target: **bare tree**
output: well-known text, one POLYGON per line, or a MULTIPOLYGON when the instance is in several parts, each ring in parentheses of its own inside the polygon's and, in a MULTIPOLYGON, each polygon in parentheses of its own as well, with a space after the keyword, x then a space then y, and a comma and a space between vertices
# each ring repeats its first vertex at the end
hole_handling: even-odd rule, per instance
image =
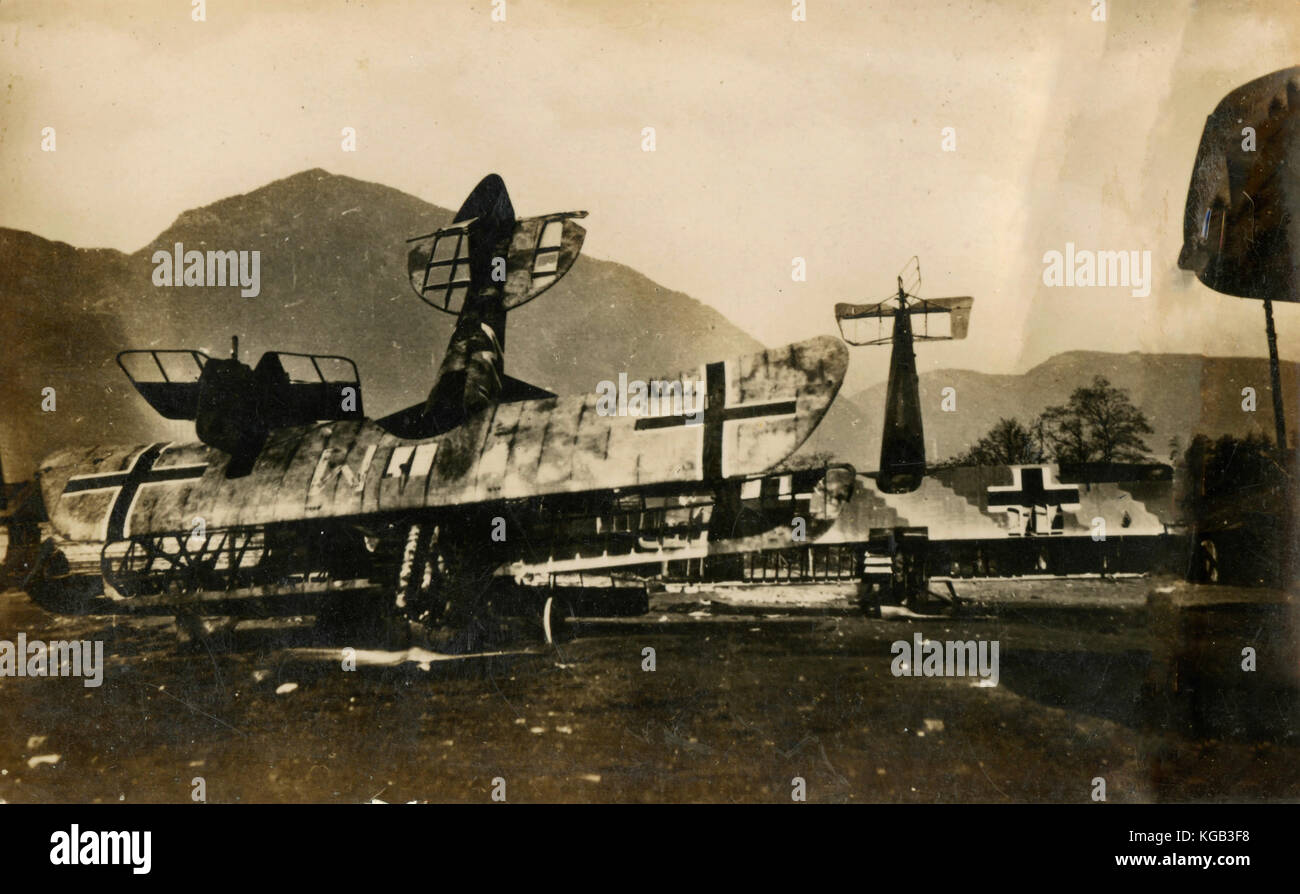
POLYGON ((1098 376, 1088 385, 1075 390, 1066 404, 1047 408, 1029 427, 1015 419, 1001 418, 988 433, 967 450, 941 465, 1003 465, 1040 463, 1050 460, 1065 463, 1142 461, 1148 458, 1149 449, 1141 436, 1153 432, 1143 412, 1133 405, 1126 390, 1112 386, 1104 377, 1098 376))
POLYGON ((953 459, 952 465, 1003 465, 1037 463, 1044 460, 1043 452, 1034 432, 1015 419, 1001 418, 987 434, 966 451, 953 459))
POLYGON ((1132 403, 1126 390, 1114 386, 1104 377, 1096 376, 1090 385, 1075 389, 1066 405, 1050 407, 1040 416, 1044 440, 1056 462, 1119 462, 1142 461, 1149 457, 1150 449, 1141 437, 1153 431, 1144 413, 1132 403))

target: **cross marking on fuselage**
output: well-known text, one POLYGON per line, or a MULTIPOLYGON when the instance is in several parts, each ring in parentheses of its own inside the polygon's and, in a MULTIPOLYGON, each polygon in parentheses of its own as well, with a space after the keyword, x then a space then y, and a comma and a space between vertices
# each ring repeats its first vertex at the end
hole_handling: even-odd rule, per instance
POLYGON ((154 464, 169 445, 165 441, 150 445, 139 453, 126 471, 74 477, 69 480, 63 491, 64 496, 118 488, 105 525, 105 539, 110 542, 120 540, 128 536, 127 525, 141 488, 146 485, 196 479, 202 476, 208 466, 199 464, 160 468, 154 468, 154 464))
POLYGON ((989 486, 988 491, 988 506, 993 507, 1026 507, 1039 506, 1056 507, 1080 503, 1079 489, 1075 487, 1052 487, 1043 467, 1029 467, 1012 470, 1015 481, 1009 486, 989 486))
MULTIPOLYGON (((702 413, 703 437, 701 463, 704 479, 709 480, 723 477, 723 435, 726 422, 764 417, 793 415, 798 403, 792 399, 764 402, 730 407, 726 406, 726 361, 706 364, 706 402, 702 413)), ((638 418, 635 425, 635 430, 650 430, 697 424, 685 415, 638 418)))
MULTIPOLYGON (((1028 511, 1029 515, 1026 528, 1023 533, 1050 533, 1054 524, 1058 524, 1063 520, 1054 516, 1067 506, 1080 504, 1080 488, 1073 486, 1053 486, 1049 472, 1043 467, 1012 467, 1013 484, 1008 486, 988 486, 987 491, 987 504, 990 509, 1002 509, 1009 513, 1015 513, 1017 518, 1028 511), (1039 530, 1039 506, 1043 509, 1044 523, 1048 530, 1039 530)), ((1018 520, 1012 519, 1012 525, 1019 525, 1018 520)))

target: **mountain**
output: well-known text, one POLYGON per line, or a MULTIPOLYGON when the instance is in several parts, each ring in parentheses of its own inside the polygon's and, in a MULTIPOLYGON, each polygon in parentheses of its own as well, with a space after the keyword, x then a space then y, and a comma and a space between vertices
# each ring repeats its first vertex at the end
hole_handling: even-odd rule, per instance
MULTIPOLYGON (((0 301, 7 310, 7 348, 0 356, 0 450, 8 479, 29 475, 42 454, 63 445, 193 438, 192 425, 160 420, 135 393, 113 360, 125 348, 194 348, 225 357, 232 333, 240 336, 241 357, 252 362, 265 350, 343 354, 358 362, 365 411, 377 417, 425 398, 454 320, 418 301, 407 284, 405 240, 450 223, 453 212, 385 186, 312 169, 183 214, 153 241, 130 255, 108 249, 80 249, 23 232, 0 229, 0 301), (237 287, 155 286, 154 252, 171 253, 178 242, 187 250, 260 251, 260 295, 242 298, 237 287), (41 410, 42 388, 55 388, 55 412, 41 410)), ((540 298, 509 315, 506 366, 511 375, 560 393, 588 392, 622 372, 642 380, 698 367, 701 362, 757 351, 761 345, 714 310, 619 263, 580 257, 567 276, 540 298)), ((853 408, 835 407, 822 439, 845 440, 853 408)))
MULTIPOLYGON (((20 231, 0 229, 0 291, 6 338, 0 360, 0 453, 8 481, 28 476, 41 456, 62 445, 193 439, 193 425, 163 421, 137 396, 113 360, 125 348, 194 348, 225 357, 232 333, 240 336, 242 357, 253 362, 266 349, 352 356, 360 369, 364 406, 369 415, 381 416, 425 398, 454 320, 416 300, 406 281, 405 240, 449 223, 454 213, 391 188, 312 169, 180 215, 168 229, 135 253, 78 248, 20 231), (153 252, 171 252, 178 241, 188 250, 261 251, 260 295, 241 298, 238 287, 155 287, 153 252), (45 388, 54 388, 55 411, 41 407, 45 388)), ((506 367, 511 375, 561 393, 591 392, 603 379, 650 378, 698 368, 701 363, 757 350, 760 344, 713 309, 617 263, 580 256, 568 275, 544 295, 508 317, 506 367)), ((1100 373, 1130 392, 1156 430, 1147 440, 1155 456, 1167 458, 1169 437, 1272 429, 1267 364, 1263 359, 1068 351, 1021 375, 992 375, 963 370, 928 371, 919 378, 930 457, 942 460, 968 447, 1004 415, 1027 421, 1100 373), (1241 412, 1243 386, 1257 389, 1257 413, 1241 412), (941 391, 956 388, 957 410, 940 411, 941 391)), ((838 399, 800 454, 827 453, 868 470, 876 467, 885 390, 884 383, 838 399)), ((1288 394, 1296 394, 1297 364, 1287 363, 1283 382, 1288 394)))
POLYGON ((133 396, 132 389, 115 366, 113 347, 125 344, 126 325, 111 309, 97 303, 111 285, 129 276, 129 258, 116 251, 79 249, 25 233, 0 229, 0 305, 4 310, 4 348, 0 355, 0 448, 6 480, 15 481, 29 476, 38 457, 61 444, 132 440, 134 430, 151 424, 153 413, 133 396))
MULTIPOLYGON (((1072 391, 1099 375, 1107 378, 1111 384, 1128 390, 1132 402, 1145 413, 1155 433, 1144 439, 1156 458, 1168 460, 1170 438, 1177 436, 1184 448, 1194 434, 1203 433, 1215 437, 1258 430, 1273 438, 1274 428, 1268 359, 1243 357, 1206 357, 1188 354, 1157 354, 1074 351, 1058 354, 1022 374, 994 375, 965 370, 937 370, 919 375, 928 457, 933 460, 947 459, 968 448, 1004 416, 1029 423, 1049 405, 1064 404, 1072 391), (1242 391, 1246 386, 1256 389, 1256 411, 1244 412, 1242 391), (945 413, 941 408, 944 388, 955 389, 956 409, 945 413)), ((851 401, 868 414, 868 420, 883 419, 886 386, 882 383, 851 395, 851 401)), ((1300 363, 1282 362, 1282 393, 1295 396, 1300 379, 1300 363)), ((873 468, 879 452, 879 426, 872 425, 864 446, 868 466, 873 468)), ((1286 407, 1288 430, 1293 441, 1299 409, 1294 400, 1286 407)))

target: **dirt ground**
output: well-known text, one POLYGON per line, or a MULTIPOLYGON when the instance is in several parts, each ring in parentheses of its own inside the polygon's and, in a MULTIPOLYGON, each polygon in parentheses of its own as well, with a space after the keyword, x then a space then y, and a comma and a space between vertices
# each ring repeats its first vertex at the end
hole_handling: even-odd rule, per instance
POLYGON ((181 649, 169 622, 106 617, 55 618, 13 591, 0 596, 0 640, 104 640, 107 667, 100 688, 73 678, 0 677, 0 799, 6 802, 188 802, 201 782, 207 802, 484 802, 496 795, 512 802, 788 802, 801 788, 809 802, 1087 802, 1103 781, 1108 802, 1296 800, 1300 795, 1300 704, 1294 674, 1295 618, 1275 606, 1247 604, 1170 619, 1147 606, 1158 581, 959 581, 964 606, 956 615, 863 617, 835 587, 812 593, 781 586, 656 595, 644 617, 573 621, 559 645, 549 646, 527 631, 477 657, 360 652, 355 670, 344 670, 342 646, 307 628, 240 629, 230 649, 181 649), (917 632, 930 641, 996 641, 1000 653, 997 686, 977 676, 894 676, 894 642, 913 643, 917 632), (1241 670, 1244 647, 1257 649, 1260 671, 1241 670))

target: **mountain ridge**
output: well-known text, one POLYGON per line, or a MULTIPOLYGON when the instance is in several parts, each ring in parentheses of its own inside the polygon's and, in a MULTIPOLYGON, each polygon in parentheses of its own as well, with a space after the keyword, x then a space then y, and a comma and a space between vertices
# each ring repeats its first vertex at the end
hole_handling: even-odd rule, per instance
MULTIPOLYGON (((455 320, 421 303, 410 290, 406 272, 406 239, 447 225, 455 213, 390 187, 313 168, 178 214, 169 226, 135 252, 80 248, 22 231, 0 228, 0 293, 23 347, 0 355, 0 398, 8 418, 0 421, 0 445, 8 478, 28 474, 44 453, 63 445, 193 438, 192 425, 160 420, 133 391, 114 363, 116 352, 131 348, 193 348, 224 357, 232 333, 240 336, 242 355, 251 359, 267 349, 352 356, 360 368, 364 409, 377 417, 424 399, 455 320), (172 253, 178 241, 188 250, 260 251, 261 290, 258 298, 241 298, 237 287, 154 286, 152 257, 157 250, 172 253), (40 396, 44 387, 56 388, 56 412, 42 412, 40 396)), ((569 274, 538 299, 512 312, 505 332, 507 373, 561 393, 581 393, 623 372, 634 378, 648 378, 696 368, 703 362, 754 352, 763 346, 713 308, 617 262, 580 256, 569 274)), ((833 433, 845 411, 837 407, 822 424, 833 433)))
MULTIPOLYGON (((1065 404, 1073 389, 1089 383, 1097 374, 1129 392, 1133 403, 1147 415, 1154 431, 1145 439, 1153 457, 1168 460, 1171 438, 1177 436, 1183 448, 1197 432, 1216 438, 1225 434, 1243 435, 1255 430, 1273 438, 1271 385, 1267 358, 1079 350, 1059 353, 1021 373, 989 373, 960 369, 930 370, 919 375, 919 382, 928 457, 933 461, 948 460, 986 434, 999 418, 1016 418, 1027 424, 1050 405, 1065 404), (956 410, 948 413, 942 409, 943 388, 955 388, 956 410), (1249 412, 1242 409, 1244 387, 1255 388, 1255 411, 1249 412)), ((883 413, 886 385, 880 383, 849 395, 851 401, 868 413, 883 413)), ((1281 365, 1283 394, 1295 394, 1300 381, 1300 363, 1285 361, 1281 365)), ((1300 417, 1300 407, 1294 401, 1286 407, 1288 431, 1294 433, 1300 417)), ((873 461, 879 449, 878 429, 863 447, 873 461)))
MULTIPOLYGON (((42 455, 62 445, 192 439, 193 425, 160 420, 132 390, 113 360, 118 351, 130 348, 196 348, 221 357, 236 333, 248 358, 267 350, 344 354, 358 362, 365 410, 377 417, 425 398, 454 320, 421 303, 409 290, 405 267, 406 239, 450 223, 454 212, 384 185, 312 168, 180 213, 158 236, 129 254, 110 248, 81 248, 19 230, 0 228, 0 294, 15 334, 0 357, 0 449, 9 481, 28 474, 42 455), (189 250, 261 250, 261 295, 242 299, 237 287, 156 287, 152 283, 154 251, 173 249, 179 241, 189 250), (57 394, 56 412, 41 409, 44 387, 57 394)), ((1157 431, 1147 440, 1155 457, 1167 458, 1169 437, 1272 429, 1267 362, 1261 358, 1065 351, 1019 374, 941 368, 920 374, 928 454, 933 461, 947 459, 983 435, 1003 415, 1027 421, 1050 404, 1065 403, 1070 391, 1100 373, 1130 391, 1157 431), (956 388, 957 411, 946 414, 939 405, 943 387, 956 388), (1241 412, 1241 387, 1255 387, 1257 412, 1241 412)), ((716 310, 619 262, 580 256, 569 274, 539 299, 510 313, 505 367, 510 375, 561 393, 583 393, 622 372, 645 380, 761 349, 762 345, 716 310)), ((882 382, 854 393, 841 393, 800 454, 827 453, 868 470, 875 468, 886 385, 882 382)), ((1299 364, 1284 363, 1284 387, 1294 395, 1299 364)), ((1297 406, 1287 407, 1295 432, 1297 406)))

